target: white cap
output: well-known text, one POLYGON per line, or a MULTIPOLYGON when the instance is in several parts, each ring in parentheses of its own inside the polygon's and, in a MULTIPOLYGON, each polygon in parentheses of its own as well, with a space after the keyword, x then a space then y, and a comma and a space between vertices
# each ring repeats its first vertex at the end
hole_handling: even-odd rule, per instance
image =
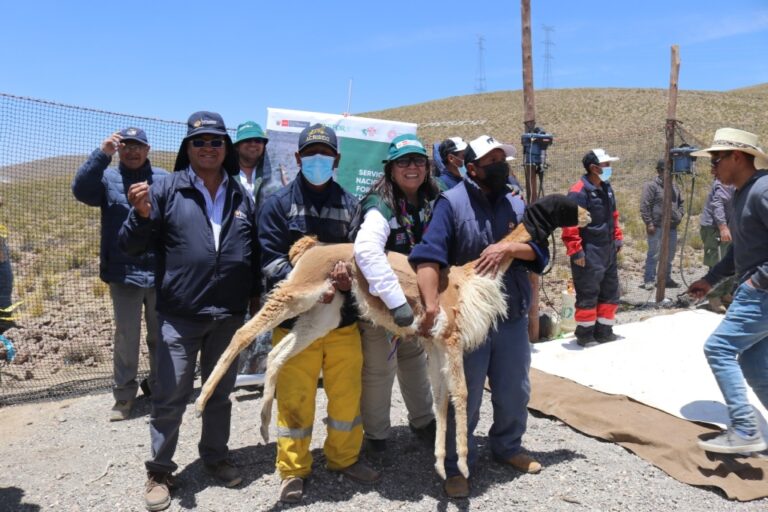
POLYGON ((599 163, 619 161, 619 157, 613 157, 607 154, 603 149, 598 148, 591 150, 597 158, 599 163))
POLYGON ((514 146, 507 144, 502 144, 492 137, 487 135, 483 135, 467 143, 468 147, 465 153, 465 162, 473 162, 480 159, 494 149, 502 149, 504 152, 508 160, 513 160, 516 153, 514 146))

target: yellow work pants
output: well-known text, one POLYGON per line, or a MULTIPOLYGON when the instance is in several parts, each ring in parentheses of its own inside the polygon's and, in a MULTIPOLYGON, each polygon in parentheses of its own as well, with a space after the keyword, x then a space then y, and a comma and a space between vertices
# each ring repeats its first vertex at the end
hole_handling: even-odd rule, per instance
MULTIPOLYGON (((323 384, 328 400, 327 434, 324 449, 328 469, 337 470, 350 466, 357 461, 363 438, 360 411, 362 355, 361 342, 358 326, 354 324, 334 330, 314 342, 299 354, 288 360, 279 373, 276 387, 278 436, 276 465, 282 479, 294 476, 305 478, 311 473, 312 459, 310 448, 314 418, 317 384, 321 369, 323 373, 323 384)), ((277 327, 273 333, 273 345, 278 343, 290 331, 277 327)))

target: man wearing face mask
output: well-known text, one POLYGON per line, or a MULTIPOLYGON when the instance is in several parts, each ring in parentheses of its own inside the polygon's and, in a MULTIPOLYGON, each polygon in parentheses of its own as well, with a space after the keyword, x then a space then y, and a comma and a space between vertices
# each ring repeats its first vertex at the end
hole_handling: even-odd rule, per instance
POLYGON ((449 190, 460 183, 466 174, 466 168, 464 162, 464 157, 467 146, 466 142, 460 137, 452 137, 443 141, 438 148, 438 153, 443 164, 443 166, 437 179, 439 187, 442 191, 449 190))
MULTIPOLYGON (((426 333, 431 329, 440 310, 438 289, 440 269, 450 265, 462 265, 477 258, 475 269, 479 274, 495 275, 502 260, 510 254, 515 260, 503 276, 507 297, 507 316, 488 332, 485 342, 464 356, 464 369, 467 387, 468 461, 471 472, 479 457, 473 431, 477 425, 486 377, 490 381, 493 410, 493 424, 488 435, 492 457, 499 463, 527 473, 538 473, 542 466, 522 450, 522 439, 527 423, 527 405, 530 393, 529 371, 531 356, 528 335, 528 310, 532 292, 527 271, 542 272, 549 259, 548 247, 532 243, 498 242, 522 220, 525 205, 520 195, 514 192, 508 182, 510 170, 507 159, 514 154, 514 148, 500 143, 486 135, 469 142, 465 154, 466 176, 461 183, 440 195, 435 204, 431 222, 420 243, 413 248, 408 260, 417 267, 417 281, 425 311, 420 331, 426 333)), ((452 407, 449 411, 446 448, 444 493, 450 498, 463 498, 469 496, 469 483, 457 468, 454 415, 452 407)))
POLYGON ((568 197, 575 200, 582 207, 588 210, 591 216, 591 223, 583 228, 576 227, 562 228, 562 238, 570 259, 576 297, 575 318, 577 325, 575 332, 578 344, 585 347, 616 340, 612 327, 614 323, 620 294, 617 267, 617 253, 621 250, 623 237, 615 197, 609 182, 612 172, 611 163, 620 159, 608 155, 603 149, 593 149, 581 159, 586 173, 569 190, 568 197))
MULTIPOLYGON (((324 387, 328 400, 327 436, 324 446, 327 468, 360 483, 371 484, 379 479, 380 474, 358 459, 363 437, 360 412, 362 359, 361 339, 356 320, 356 311, 350 291, 351 281, 346 265, 340 261, 328 277, 336 289, 319 300, 323 303, 330 302, 336 292, 342 293, 346 299, 339 326, 287 362, 278 375, 276 390, 278 409, 277 467, 282 481, 279 497, 281 502, 294 503, 302 500, 304 479, 312 472, 312 457, 310 450, 318 378, 322 369, 324 387)), ((262 248, 262 268, 268 292, 293 270, 288 255, 291 245, 303 236, 312 235, 325 244, 348 242, 351 222, 357 206, 356 198, 342 189, 332 178, 340 159, 336 134, 327 126, 316 124, 301 131, 296 159, 301 171, 291 184, 269 197, 260 212, 258 237, 262 248)), ((288 334, 293 324, 289 320, 273 331, 273 345, 288 334)))

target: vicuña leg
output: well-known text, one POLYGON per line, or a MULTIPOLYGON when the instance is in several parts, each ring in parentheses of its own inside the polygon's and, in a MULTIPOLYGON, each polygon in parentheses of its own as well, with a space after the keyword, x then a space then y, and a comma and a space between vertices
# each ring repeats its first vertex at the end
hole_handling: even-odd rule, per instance
POLYGON ((467 427, 468 423, 467 412, 467 387, 464 372, 463 358, 464 352, 459 340, 459 332, 454 332, 451 339, 447 340, 445 348, 446 356, 446 382, 454 409, 456 445, 458 460, 458 469, 464 477, 469 477, 469 471, 467 463, 468 450, 467 439, 467 427))
POLYGON ((330 304, 317 304, 298 318, 294 327, 270 352, 268 356, 262 403, 260 432, 265 443, 269 441, 269 426, 271 422, 272 406, 279 371, 290 358, 299 353, 316 340, 324 336, 339 325, 341 318, 341 311, 344 301, 344 296, 337 292, 330 304))
POLYGON ((446 478, 445 467, 444 463, 446 452, 445 448, 447 421, 448 405, 448 392, 446 383, 445 368, 446 361, 443 347, 436 344, 434 340, 425 341, 425 347, 428 352, 428 373, 432 388, 434 404, 434 408, 436 424, 436 431, 434 451, 435 457, 435 467, 438 474, 444 479, 446 478))
POLYGON ((270 294, 266 302, 259 312, 236 332, 227 348, 222 355, 210 376, 203 386, 195 405, 197 417, 201 415, 204 408, 213 391, 241 351, 248 347, 257 336, 274 328, 287 319, 297 316, 312 308, 323 293, 328 290, 329 284, 326 280, 320 283, 313 289, 307 292, 306 287, 299 289, 293 287, 289 276, 287 280, 270 294))

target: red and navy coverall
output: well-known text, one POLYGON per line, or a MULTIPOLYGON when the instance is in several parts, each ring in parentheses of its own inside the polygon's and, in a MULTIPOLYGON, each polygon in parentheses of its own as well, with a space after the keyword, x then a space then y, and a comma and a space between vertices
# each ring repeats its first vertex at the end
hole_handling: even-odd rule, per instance
POLYGON ((603 181, 600 186, 592 185, 585 175, 569 189, 568 198, 575 200, 582 207, 588 210, 591 216, 591 223, 584 228, 574 227, 562 228, 562 238, 571 261, 571 267, 576 297, 575 320, 577 325, 587 328, 593 327, 596 321, 606 325, 613 325, 620 295, 617 268, 617 253, 622 244, 623 236, 619 223, 619 216, 613 191, 609 183, 603 181), (585 266, 576 265, 573 261, 582 257, 586 258, 585 266))

